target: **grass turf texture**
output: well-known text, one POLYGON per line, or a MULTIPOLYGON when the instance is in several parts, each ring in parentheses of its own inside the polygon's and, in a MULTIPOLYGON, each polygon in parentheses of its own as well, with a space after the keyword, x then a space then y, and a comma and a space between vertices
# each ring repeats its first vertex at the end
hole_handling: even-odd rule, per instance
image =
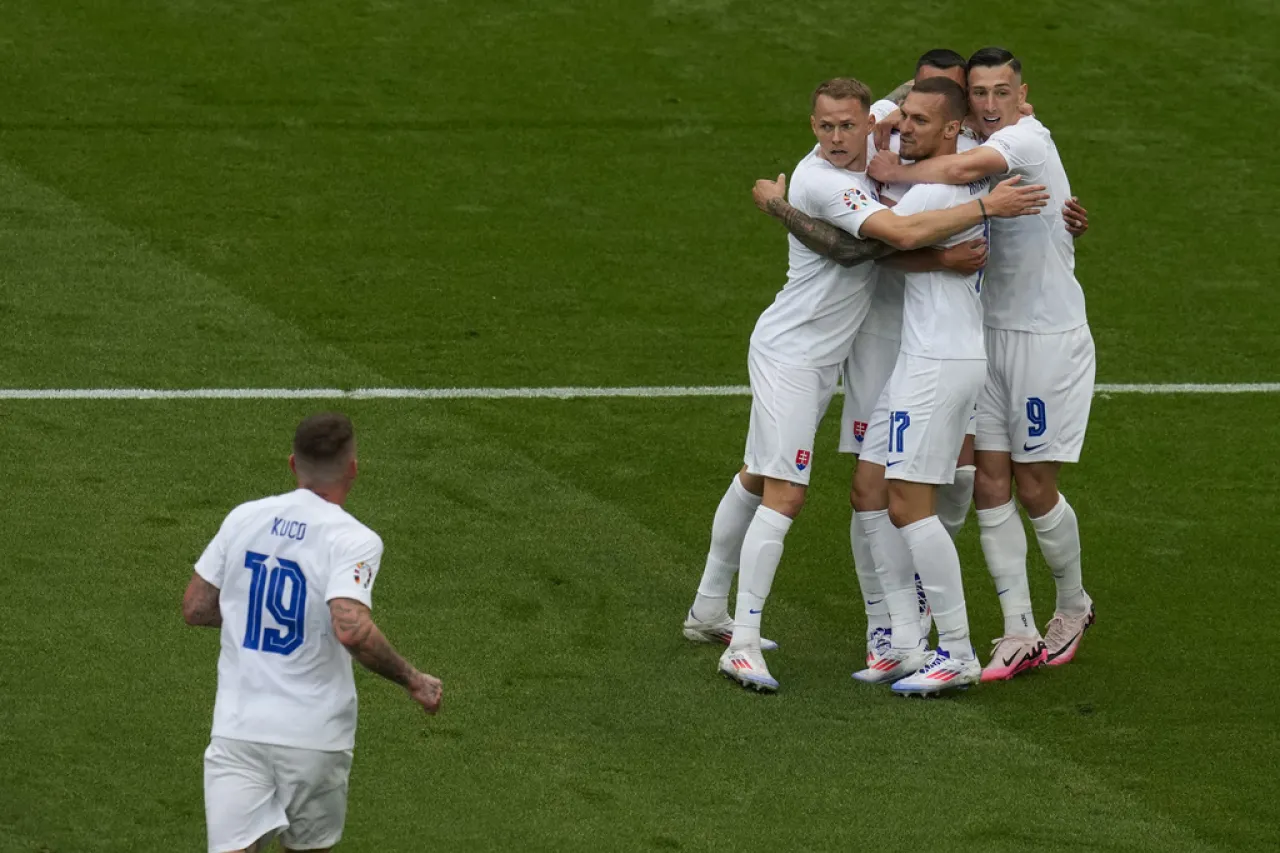
MULTIPOLYGON (((1275 381, 1273 256, 1275 163, 1233 141, 1267 137, 1267 110, 1214 111, 1227 92, 1275 90, 1276 9, 1271 4, 1089 3, 994 7, 960 20, 949 5, 702 3, 514 5, 128 2, 100 10, 49 0, 6 11, 0 99, 0 358, 7 387, 743 383, 746 335, 782 278, 781 234, 749 206, 750 181, 786 170, 808 149, 805 93, 822 77, 853 72, 884 92, 926 47, 1004 42, 1025 56, 1032 99, 1055 136, 1094 225, 1079 254, 1104 381, 1275 381), (1198 200, 1202 174, 1214 178, 1209 211, 1198 200)), ((377 615, 405 653, 447 680, 444 716, 423 722, 397 690, 362 675, 362 722, 346 848, 361 850, 626 849, 926 849, 1051 849, 1258 850, 1277 845, 1275 683, 1239 654, 1275 646, 1273 548, 1278 398, 1099 399, 1085 461, 1065 482, 1084 527, 1087 581, 1101 616, 1075 664, 944 702, 905 702, 851 683, 863 626, 846 550, 845 468, 828 429, 817 447, 814 497, 789 540, 765 629, 785 645, 770 660, 785 692, 771 699, 747 695, 714 677, 716 650, 682 645, 677 626, 697 580, 711 514, 742 449, 746 400, 349 404, 362 434, 362 480, 351 507, 387 539, 377 615)), ((0 463, 11 498, 0 540, 8 568, 0 648, 0 851, 198 850, 203 836, 199 762, 213 697, 216 634, 183 628, 176 607, 190 564, 230 505, 287 486, 281 454, 305 403, 21 403, 0 409, 0 463)), ((976 641, 1000 630, 972 526, 960 537, 976 641)), ((1052 583, 1039 563, 1031 569, 1038 617, 1048 618, 1052 583)))

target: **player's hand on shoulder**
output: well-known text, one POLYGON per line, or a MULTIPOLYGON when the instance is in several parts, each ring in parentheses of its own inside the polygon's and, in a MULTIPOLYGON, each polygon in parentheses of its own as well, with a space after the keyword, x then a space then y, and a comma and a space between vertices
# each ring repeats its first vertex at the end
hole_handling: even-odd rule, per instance
POLYGON ((882 183, 896 183, 896 170, 900 168, 901 161, 898 155, 886 150, 880 150, 868 166, 867 173, 871 178, 882 183))
POLYGON ((410 697, 421 706, 426 713, 434 715, 438 712, 442 699, 442 683, 440 679, 422 672, 415 672, 408 686, 410 697))
POLYGON ((943 249, 941 253, 940 261, 945 268, 965 275, 971 275, 977 272, 986 265, 988 251, 986 239, 977 239, 943 249))
POLYGON ((1077 198, 1073 196, 1065 204, 1062 213, 1068 233, 1075 239, 1081 236, 1089 229, 1088 212, 1078 202, 1077 198))
POLYGON ((896 110, 875 124, 873 132, 873 142, 877 151, 888 151, 892 133, 897 130, 901 116, 901 110, 896 110))
POLYGON ((999 183, 983 201, 988 215, 1005 218, 1038 214, 1048 201, 1049 196, 1044 185, 1020 185, 1021 176, 1016 175, 999 183))
POLYGON ((1020 115, 1025 116, 1034 116, 1035 113, 1034 108, 1031 103, 1023 103, 1019 108, 1020 115))
POLYGON ((752 191, 754 202, 759 209, 767 213, 771 213, 769 206, 770 202, 776 199, 786 199, 786 174, 779 174, 775 180, 761 179, 756 181, 752 191))

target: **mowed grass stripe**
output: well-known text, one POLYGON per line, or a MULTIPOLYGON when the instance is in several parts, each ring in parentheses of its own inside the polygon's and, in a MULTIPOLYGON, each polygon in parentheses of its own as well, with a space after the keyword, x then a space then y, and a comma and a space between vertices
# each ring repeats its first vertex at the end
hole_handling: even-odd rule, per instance
MULTIPOLYGON (((271 400, 296 399, 316 400, 345 399, 351 400, 382 399, 400 400, 547 399, 729 397, 750 395, 750 386, 718 386, 563 387, 501 388, 229 388, 164 389, 152 388, 0 389, 0 400, 271 400)), ((1280 394, 1280 383, 1232 383, 1224 384, 1170 383, 1166 384, 1098 384, 1094 390, 1097 395, 1242 394, 1280 394)))

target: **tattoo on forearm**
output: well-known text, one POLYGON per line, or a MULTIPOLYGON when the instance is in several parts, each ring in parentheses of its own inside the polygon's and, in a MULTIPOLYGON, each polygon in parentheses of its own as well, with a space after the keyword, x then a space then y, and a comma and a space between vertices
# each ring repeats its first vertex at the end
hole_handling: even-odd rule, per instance
POLYGON ((335 603, 332 609, 335 626, 341 635, 348 640, 344 644, 356 660, 369 670, 403 686, 408 686, 414 670, 396 651, 369 617, 367 610, 353 603, 335 603))
POLYGON ((837 227, 808 215, 796 209, 783 199, 777 198, 768 202, 768 212, 783 222, 790 233, 809 249, 844 266, 849 266, 883 257, 895 251, 892 247, 879 241, 859 239, 837 227))
POLYGON ((884 99, 891 101, 901 106, 907 95, 912 91, 914 82, 913 80, 909 80, 887 94, 884 99))

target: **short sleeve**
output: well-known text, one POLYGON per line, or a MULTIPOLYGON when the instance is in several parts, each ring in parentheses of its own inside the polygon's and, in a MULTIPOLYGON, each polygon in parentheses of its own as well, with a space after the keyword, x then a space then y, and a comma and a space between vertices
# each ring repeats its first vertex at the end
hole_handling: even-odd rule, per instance
POLYGON ((212 585, 220 589, 223 585, 223 576, 225 571, 227 550, 234 515, 234 511, 225 518, 216 535, 208 544, 195 564, 194 569, 199 576, 212 585))
POLYGON ((1043 164, 1048 159, 1048 148, 1045 140, 1030 127, 1021 122, 1001 129, 991 136, 983 145, 997 151, 1004 157, 1010 173, 1026 172, 1043 164))
POLYGON ((372 608, 372 587, 378 572, 383 551, 383 544, 380 538, 371 531, 366 529, 341 537, 335 542, 331 574, 325 592, 326 602, 336 598, 349 598, 372 608))
POLYGON ((893 209, 894 213, 901 216, 908 216, 931 210, 941 209, 948 206, 939 196, 946 189, 935 184, 920 184, 912 186, 893 209))
POLYGON ((881 99, 872 104, 870 108, 870 112, 875 118, 877 122, 882 121, 900 107, 893 101, 885 99, 881 99))
POLYGON ((811 194, 815 204, 814 215, 857 237, 861 237, 860 230, 864 222, 873 214, 888 208, 880 202, 873 192, 844 176, 833 173, 811 194))

